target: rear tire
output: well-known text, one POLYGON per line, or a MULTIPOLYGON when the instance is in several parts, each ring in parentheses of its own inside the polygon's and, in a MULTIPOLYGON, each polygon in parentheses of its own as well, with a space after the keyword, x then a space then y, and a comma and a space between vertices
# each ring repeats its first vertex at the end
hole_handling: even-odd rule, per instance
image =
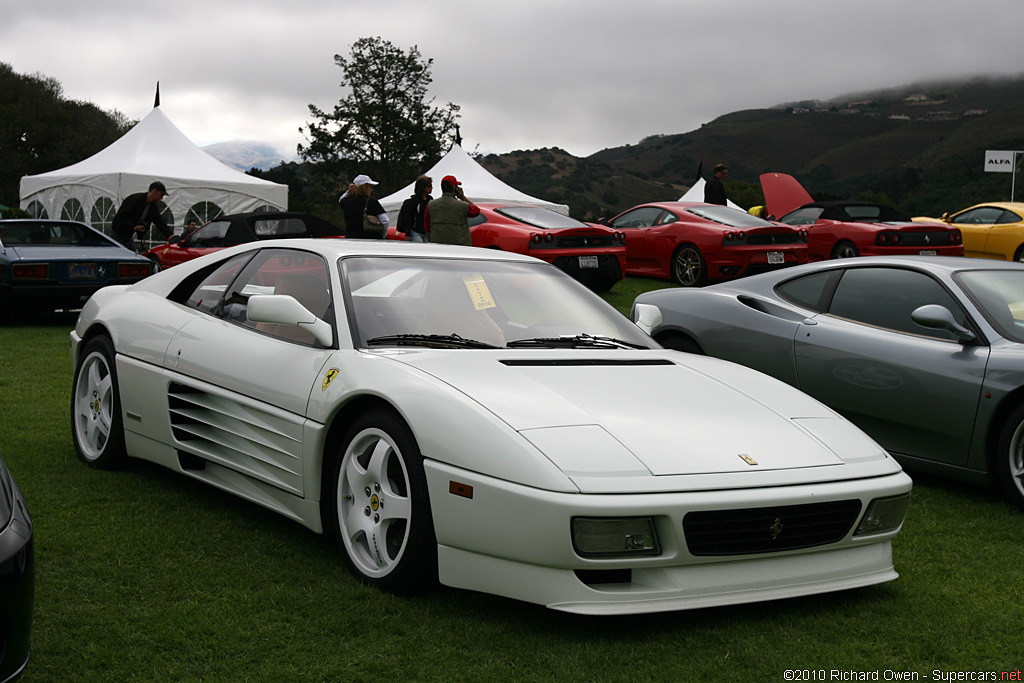
POLYGON ((1014 260, 1018 262, 1024 262, 1024 245, 1019 246, 1014 256, 1014 260))
POLYGON ((995 473, 1004 491, 1017 506, 1024 510, 1024 404, 1015 409, 1007 419, 1000 435, 995 455, 995 473))
POLYGON ((703 286, 707 281, 708 277, 706 263, 699 249, 695 245, 685 244, 677 248, 673 255, 671 263, 671 271, 672 279, 679 285, 685 287, 703 286))
POLYGON ((388 410, 372 410, 358 417, 347 430, 330 470, 330 476, 323 489, 324 522, 344 552, 349 568, 361 581, 398 593, 416 592, 437 583, 437 541, 434 533, 422 456, 410 428, 400 416, 388 410))
POLYGON ((857 248, 854 244, 848 241, 841 241, 835 245, 831 253, 831 259, 855 258, 860 256, 859 250, 857 248))
POLYGON ((90 466, 102 469, 114 469, 123 465, 127 457, 123 429, 113 342, 107 336, 98 336, 89 341, 83 349, 81 359, 77 366, 73 383, 71 410, 73 443, 79 459, 90 466))

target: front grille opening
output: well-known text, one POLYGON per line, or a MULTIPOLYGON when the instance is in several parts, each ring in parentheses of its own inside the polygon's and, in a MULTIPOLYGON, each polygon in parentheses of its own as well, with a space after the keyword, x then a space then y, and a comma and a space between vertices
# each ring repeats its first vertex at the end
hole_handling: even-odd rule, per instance
POLYGON ((767 553, 813 547, 837 542, 846 536, 856 521, 861 510, 861 502, 855 499, 820 503, 747 509, 700 511, 687 513, 682 522, 689 553, 695 556, 722 556, 767 553))
POLYGON ((575 574, 580 581, 589 586, 613 584, 627 584, 632 582, 632 569, 626 569, 598 570, 575 570, 575 574))

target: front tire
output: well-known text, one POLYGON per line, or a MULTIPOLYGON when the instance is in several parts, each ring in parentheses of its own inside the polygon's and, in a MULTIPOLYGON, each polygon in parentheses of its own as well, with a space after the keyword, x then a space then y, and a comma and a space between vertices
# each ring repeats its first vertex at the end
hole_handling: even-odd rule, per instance
POLYGON ((84 347, 81 360, 78 364, 73 382, 71 411, 73 440, 77 455, 85 464, 102 469, 114 469, 124 464, 126 455, 113 343, 107 336, 100 336, 92 339, 84 347))
POLYGON ((842 241, 835 245, 831 253, 831 259, 855 258, 860 256, 860 252, 854 244, 848 241, 842 241))
POLYGON ((1019 406, 1007 419, 1002 430, 995 455, 995 470, 997 477, 1005 492, 1018 507, 1024 510, 1024 406, 1019 406))
POLYGON ((685 287, 703 286, 707 281, 707 270, 706 263, 699 249, 693 245, 686 244, 679 247, 672 256, 671 272, 673 280, 679 285, 685 287))
POLYGON ((393 592, 416 592, 437 582, 437 546, 429 503, 423 459, 410 428, 398 415, 390 411, 374 410, 359 416, 347 431, 331 469, 329 485, 324 488, 325 526, 332 530, 353 573, 363 581, 393 592))

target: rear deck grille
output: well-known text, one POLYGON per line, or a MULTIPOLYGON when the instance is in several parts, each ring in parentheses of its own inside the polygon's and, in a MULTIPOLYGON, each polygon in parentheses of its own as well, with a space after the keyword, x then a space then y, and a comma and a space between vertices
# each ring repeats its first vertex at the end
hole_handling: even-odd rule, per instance
POLYGON ((683 519, 683 527, 689 552, 696 556, 715 556, 753 554, 792 550, 834 543, 845 537, 857 519, 861 508, 859 499, 810 504, 742 509, 689 512, 683 519))

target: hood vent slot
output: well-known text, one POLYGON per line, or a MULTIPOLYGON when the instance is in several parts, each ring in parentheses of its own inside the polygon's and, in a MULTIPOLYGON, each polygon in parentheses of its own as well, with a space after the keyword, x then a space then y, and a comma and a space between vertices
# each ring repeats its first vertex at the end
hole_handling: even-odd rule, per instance
POLYGON ((662 359, 620 359, 598 358, 590 359, 573 358, 569 359, 508 359, 499 361, 505 365, 511 367, 556 367, 589 366, 667 366, 676 365, 673 361, 662 359))

